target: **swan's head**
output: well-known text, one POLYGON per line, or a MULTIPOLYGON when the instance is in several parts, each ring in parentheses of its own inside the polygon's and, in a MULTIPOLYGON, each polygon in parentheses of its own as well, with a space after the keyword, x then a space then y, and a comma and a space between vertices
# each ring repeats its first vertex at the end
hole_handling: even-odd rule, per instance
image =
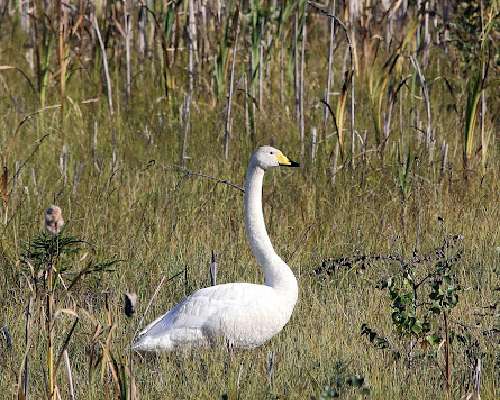
POLYGON ((253 153, 252 160, 253 163, 265 170, 281 166, 290 167, 299 167, 300 165, 298 162, 292 161, 281 152, 281 151, 270 146, 262 146, 253 153))

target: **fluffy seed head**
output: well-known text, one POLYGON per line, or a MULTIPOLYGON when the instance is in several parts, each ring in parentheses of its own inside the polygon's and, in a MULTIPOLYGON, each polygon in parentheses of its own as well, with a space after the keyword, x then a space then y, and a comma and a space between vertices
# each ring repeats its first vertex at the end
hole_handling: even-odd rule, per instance
POLYGON ((64 225, 64 219, 63 221, 62 211, 60 207, 53 205, 46 209, 45 216, 45 228, 49 233, 56 234, 60 233, 64 225))

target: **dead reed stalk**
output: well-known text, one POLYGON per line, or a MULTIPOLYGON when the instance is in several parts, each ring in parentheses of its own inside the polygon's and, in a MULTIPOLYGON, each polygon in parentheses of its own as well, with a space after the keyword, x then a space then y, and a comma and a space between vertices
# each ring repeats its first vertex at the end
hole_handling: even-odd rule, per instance
POLYGON ((107 96, 108 100, 109 111, 112 116, 114 113, 113 102, 111 81, 108 62, 107 54, 101 34, 99 27, 98 21, 96 16, 94 16, 93 25, 97 35, 101 51, 103 67, 106 79, 107 96))

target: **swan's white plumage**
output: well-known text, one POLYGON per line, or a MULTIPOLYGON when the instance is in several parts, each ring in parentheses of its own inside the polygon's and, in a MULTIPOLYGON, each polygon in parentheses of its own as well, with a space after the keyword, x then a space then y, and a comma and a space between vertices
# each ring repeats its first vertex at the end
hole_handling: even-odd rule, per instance
POLYGON ((265 285, 242 283, 233 283, 214 286, 200 289, 184 299, 165 314, 147 326, 139 335, 133 346, 134 350, 145 351, 172 350, 178 348, 209 345, 219 338, 223 338, 234 347, 247 348, 257 347, 282 330, 283 326, 288 322, 298 297, 298 288, 297 281, 287 264, 275 253, 265 228, 262 207, 262 185, 265 170, 280 165, 293 166, 297 163, 290 162, 279 150, 265 146, 258 149, 253 155, 250 161, 245 182, 245 224, 247 237, 253 253, 264 271, 265 285))

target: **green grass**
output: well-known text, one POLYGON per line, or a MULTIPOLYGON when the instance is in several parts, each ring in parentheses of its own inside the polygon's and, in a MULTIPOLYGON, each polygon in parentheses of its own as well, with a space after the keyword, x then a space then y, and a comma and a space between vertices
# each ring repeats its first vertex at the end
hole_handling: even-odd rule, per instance
MULTIPOLYGON (((461 116, 445 110, 452 98, 436 85, 430 97, 437 138, 448 141, 450 169, 440 181, 437 150, 432 163, 410 122, 408 88, 402 96, 404 116, 402 127, 394 107, 393 128, 383 164, 375 151, 367 154, 366 165, 357 160, 355 171, 346 166, 338 172, 334 187, 330 185, 328 160, 335 143, 334 136, 320 143, 315 165, 305 156, 303 169, 268 172, 264 189, 264 208, 268 231, 278 254, 288 261, 299 280, 300 298, 289 324, 268 343, 256 350, 236 352, 233 359, 223 348, 133 358, 133 373, 140 399, 222 398, 256 399, 275 398, 299 399, 318 398, 326 385, 335 383, 337 362, 345 362, 350 373, 363 375, 371 390, 370 399, 433 399, 447 396, 438 369, 430 362, 415 362, 411 368, 372 346, 360 333, 363 322, 393 336, 388 295, 374 285, 397 267, 380 262, 363 271, 358 268, 341 270, 326 280, 312 274, 324 258, 364 254, 411 254, 416 245, 423 253, 439 246, 444 232, 464 235, 464 256, 456 267, 462 291, 449 319, 467 324, 484 350, 481 395, 484 400, 498 397, 498 350, 491 336, 482 334, 497 325, 498 301, 500 248, 499 147, 492 144, 487 174, 462 181, 461 116), (397 146, 400 133, 417 158, 408 174, 411 184, 405 203, 401 203, 397 146), (265 364, 271 350, 276 360, 271 380, 265 364)), ((74 72, 68 80, 64 136, 60 130, 60 110, 50 109, 27 120, 15 134, 22 117, 39 109, 37 97, 15 71, 1 71, 2 93, 0 100, 0 150, 12 177, 16 164, 22 166, 9 199, 6 224, 0 224, 1 316, 13 339, 12 350, 0 336, 0 391, 8 398, 16 398, 25 347, 24 314, 29 292, 19 258, 27 242, 42 229, 43 211, 50 203, 62 206, 68 232, 93 244, 97 258, 122 260, 113 272, 91 276, 69 294, 60 290, 57 307, 76 309, 81 318, 68 347, 77 399, 118 398, 118 388, 107 367, 97 366, 89 378, 89 353, 108 337, 110 316, 114 325, 110 346, 116 359, 126 361, 130 342, 148 302, 163 276, 170 277, 187 267, 188 282, 181 276, 165 283, 144 320, 149 323, 191 291, 209 284, 209 263, 212 249, 219 254, 219 283, 239 281, 260 282, 264 279, 250 252, 244 236, 242 194, 237 190, 202 178, 186 177, 174 167, 179 157, 182 128, 177 117, 183 88, 169 100, 156 100, 164 94, 159 73, 147 68, 133 80, 132 100, 125 106, 121 73, 111 73, 117 100, 117 116, 109 119, 104 95, 97 103, 78 104, 99 94, 99 69, 74 72), (123 314, 123 296, 127 291, 138 293, 137 313, 130 319, 123 314), (68 147, 67 184, 63 184, 58 162, 64 139, 68 147), (98 126, 97 162, 102 170, 94 168, 91 152, 94 123, 98 126), (112 171, 112 129, 116 129, 117 167, 112 171), (103 330, 95 337, 97 320, 103 330), (81 166, 80 180, 74 179, 81 166), (48 135, 36 149, 36 142, 48 135)), ((253 145, 245 132, 242 94, 235 96, 233 139, 229 160, 224 162, 222 108, 212 107, 201 85, 193 105, 187 168, 242 184, 253 145)), ((288 104, 279 104, 278 71, 274 70, 266 91, 266 109, 256 112, 257 143, 273 143, 292 159, 297 157, 301 148, 292 114, 293 94, 288 104)), ((45 294, 41 291, 35 303, 30 350, 30 398, 44 398, 46 337, 43 333, 45 294)), ((321 124, 322 109, 314 107, 323 90, 327 44, 315 42, 310 46, 326 55, 308 60, 306 132, 321 124)), ((452 398, 462 398, 471 372, 463 356, 464 348, 455 342, 452 347, 452 398)), ((369 150, 375 141, 367 87, 355 87, 358 98, 356 122, 359 133, 368 130, 369 150)), ((74 319, 63 314, 56 322, 56 356, 74 319)), ((2 38, 0 50, 18 66, 27 70, 25 59, 2 38)), ((45 102, 51 106, 59 101, 57 81, 49 79, 45 102)), ((69 398, 66 371, 61 365, 56 378, 62 398, 69 398)), ((425 74, 428 81, 450 67, 432 65, 425 74)), ((357 390, 344 393, 343 398, 362 398, 357 390)), ((85 260, 75 259, 75 270, 84 267, 85 260)))

